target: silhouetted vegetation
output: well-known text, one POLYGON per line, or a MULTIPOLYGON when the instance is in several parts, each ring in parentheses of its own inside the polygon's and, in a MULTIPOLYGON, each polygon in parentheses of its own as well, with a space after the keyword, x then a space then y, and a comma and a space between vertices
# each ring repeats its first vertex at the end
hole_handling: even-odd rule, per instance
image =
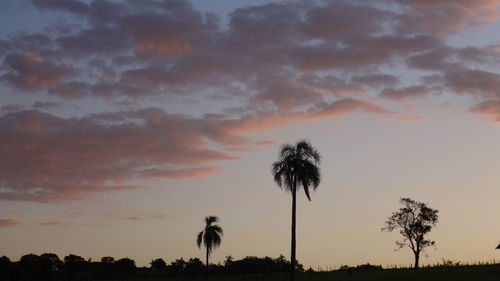
POLYGON ((279 153, 278 160, 272 164, 272 173, 275 181, 279 187, 291 192, 292 196, 292 216, 291 239, 291 267, 290 265, 291 276, 290 280, 294 281, 294 273, 296 269, 296 192, 301 186, 310 202, 310 194, 309 187, 316 189, 320 182, 320 170, 318 166, 320 162, 321 156, 319 153, 309 142, 302 140, 294 145, 288 144, 283 145, 279 153))
MULTIPOLYGON (((24 256, 18 262, 12 262, 7 256, 0 257, 0 280, 5 281, 65 281, 70 279, 75 281, 106 280, 170 280, 174 281, 195 280, 205 280, 207 271, 202 261, 198 258, 182 259, 176 259, 169 264, 162 259, 155 259, 151 261, 149 267, 137 267, 134 261, 128 258, 116 259, 109 257, 103 257, 100 262, 94 262, 75 255, 70 255, 61 260, 54 254, 47 254, 39 255, 29 254, 24 256)), ((316 272, 311 268, 305 271, 302 265, 297 264, 298 280, 305 280, 424 280, 465 280, 498 281, 500 276, 500 264, 492 263, 478 263, 473 265, 463 264, 459 262, 443 259, 443 262, 432 266, 426 266, 417 271, 411 270, 407 267, 385 269, 378 265, 364 264, 356 266, 343 266, 337 270, 316 272)), ((237 260, 228 255, 223 264, 211 264, 208 268, 209 280, 234 280, 238 281, 255 280, 286 280, 291 263, 282 256, 275 258, 265 257, 261 258, 250 256, 237 260)))
MULTIPOLYGON (((18 262, 12 262, 9 258, 4 256, 0 258, 0 280, 24 281, 39 280, 55 281, 64 280, 108 280, 141 279, 178 278, 201 276, 207 274, 212 276, 256 274, 268 274, 285 273, 291 264, 282 255, 275 259, 268 257, 261 258, 255 257, 246 257, 240 260, 235 260, 230 256, 226 257, 224 264, 210 265, 207 269, 199 258, 191 258, 186 261, 182 258, 174 260, 169 264, 160 258, 152 260, 149 267, 137 268, 134 260, 127 258, 123 258, 116 260, 112 257, 103 257, 100 262, 93 262, 76 255, 68 255, 61 261, 56 254, 43 254, 39 256, 34 254, 24 255, 18 262)), ((303 266, 298 264, 299 271, 303 272, 303 266)))
POLYGON ((403 237, 403 240, 396 241, 396 245, 400 249, 404 247, 409 247, 414 254, 415 260, 414 267, 416 270, 419 266, 419 260, 421 252, 427 247, 435 245, 435 241, 427 240, 426 236, 438 222, 438 210, 430 208, 424 203, 418 202, 408 198, 401 198, 400 203, 404 206, 394 213, 385 222, 386 226, 381 230, 391 232, 397 229, 403 237))
POLYGON ((223 234, 223 231, 221 227, 214 224, 218 222, 218 217, 214 216, 210 216, 205 218, 205 226, 203 230, 197 235, 197 246, 200 248, 203 243, 206 249, 206 267, 210 266, 209 265, 209 257, 214 249, 218 247, 221 243, 221 238, 223 234))

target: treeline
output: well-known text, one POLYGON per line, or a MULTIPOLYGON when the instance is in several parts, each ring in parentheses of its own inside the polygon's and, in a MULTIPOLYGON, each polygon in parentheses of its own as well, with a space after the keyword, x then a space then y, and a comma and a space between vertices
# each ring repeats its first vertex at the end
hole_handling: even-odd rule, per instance
MULTIPOLYGON (((7 256, 0 257, 0 280, 13 281, 20 281, 43 280, 51 281, 68 280, 72 281, 85 280, 110 280, 119 279, 176 277, 201 275, 256 274, 280 273, 289 271, 290 263, 284 256, 274 258, 266 257, 262 258, 249 256, 239 260, 235 260, 229 255, 223 264, 211 265, 207 268, 199 258, 192 258, 185 260, 181 258, 173 261, 169 264, 161 258, 152 260, 149 267, 137 267, 134 260, 127 258, 115 259, 111 257, 104 257, 99 261, 92 261, 76 255, 68 255, 61 260, 56 254, 50 253, 40 255, 30 254, 22 256, 19 261, 13 262, 7 256)), ((303 266, 299 264, 298 271, 303 271, 303 266)))

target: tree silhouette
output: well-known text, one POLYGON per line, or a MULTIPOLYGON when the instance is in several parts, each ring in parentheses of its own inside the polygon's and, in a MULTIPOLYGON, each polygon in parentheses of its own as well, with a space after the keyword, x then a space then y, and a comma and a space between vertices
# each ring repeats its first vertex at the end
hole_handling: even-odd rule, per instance
POLYGON ((115 260, 114 258, 109 256, 106 256, 101 258, 101 263, 106 264, 112 264, 116 261, 115 260))
POLYGON ((200 249, 202 242, 206 249, 206 266, 208 269, 209 261, 209 257, 214 249, 221 244, 221 236, 223 235, 223 231, 221 227, 215 224, 219 220, 217 216, 210 216, 205 218, 205 228, 198 234, 197 239, 197 245, 200 249))
POLYGON ((64 264, 59 258, 56 254, 52 253, 45 253, 39 256, 41 257, 48 260, 50 262, 52 271, 58 271, 62 269, 64 264))
POLYGON ((156 271, 165 271, 167 269, 167 265, 166 262, 161 258, 157 258, 159 259, 155 259, 150 262, 151 268, 156 271))
POLYGON ((4 256, 0 257, 0 280, 12 280, 14 279, 12 275, 13 275, 14 267, 14 263, 10 261, 10 260, 7 256, 4 256))
POLYGON ((115 270, 124 276, 128 276, 132 274, 133 274, 136 269, 135 261, 129 258, 122 258, 118 260, 113 263, 115 270))
POLYGON ((391 232, 396 229, 400 229, 400 233, 403 237, 403 240, 395 242, 398 248, 409 247, 414 254, 415 258, 414 268, 417 269, 419 266, 419 262, 420 254, 424 248, 435 245, 435 241, 427 240, 425 236, 431 231, 432 227, 436 225, 438 221, 438 210, 430 208, 424 203, 418 202, 408 198, 401 198, 400 203, 404 206, 394 213, 385 222, 386 226, 381 230, 391 232))
POLYGON ((50 274, 52 270, 52 265, 50 260, 34 254, 28 254, 21 257, 19 263, 21 270, 23 279, 32 280, 47 280, 50 278, 50 274))
POLYGON ((309 201, 311 200, 310 197, 309 187, 316 189, 320 182, 320 170, 318 166, 321 159, 321 155, 309 142, 302 140, 294 145, 288 144, 283 145, 279 153, 278 160, 272 164, 272 172, 276 183, 281 188, 291 192, 292 196, 292 215, 291 238, 291 280, 293 281, 297 263, 296 260, 296 197, 297 189, 302 187, 309 201))
POLYGON ((68 255, 68 256, 64 257, 64 268, 69 274, 69 280, 73 280, 74 276, 77 272, 82 271, 87 267, 88 262, 86 262, 84 258, 80 256, 72 254, 68 255))

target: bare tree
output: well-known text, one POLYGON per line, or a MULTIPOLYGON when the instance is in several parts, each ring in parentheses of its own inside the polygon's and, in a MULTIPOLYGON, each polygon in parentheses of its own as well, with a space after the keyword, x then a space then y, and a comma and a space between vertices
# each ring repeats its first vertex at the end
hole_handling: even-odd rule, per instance
POLYGON ((393 213, 385 222, 386 226, 381 230, 391 232, 397 229, 404 238, 395 242, 398 248, 410 247, 415 257, 415 262, 414 267, 416 270, 419 266, 419 260, 422 250, 427 247, 435 245, 435 241, 433 241, 426 239, 426 235, 431 231, 432 227, 436 225, 438 221, 438 210, 430 208, 424 203, 418 202, 408 198, 401 198, 400 202, 403 206, 398 211, 393 213))

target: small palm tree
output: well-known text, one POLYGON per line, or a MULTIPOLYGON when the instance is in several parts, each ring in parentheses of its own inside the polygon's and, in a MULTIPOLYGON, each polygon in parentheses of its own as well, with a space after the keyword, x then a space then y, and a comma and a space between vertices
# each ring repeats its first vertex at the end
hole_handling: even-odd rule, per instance
POLYGON ((310 196, 309 187, 316 189, 320 182, 320 170, 318 166, 321 159, 321 155, 309 142, 302 140, 294 145, 288 144, 283 145, 280 150, 278 160, 272 164, 272 173, 275 181, 279 187, 291 192, 292 196, 292 217, 291 240, 291 280, 294 281, 294 274, 296 266, 296 192, 301 186, 310 202, 310 196))
POLYGON ((210 216, 205 218, 205 222, 206 224, 204 229, 198 234, 197 239, 197 245, 200 249, 202 242, 206 249, 206 266, 208 269, 209 261, 209 257, 214 249, 221 245, 221 236, 223 235, 223 231, 221 227, 213 223, 217 223, 219 219, 217 216, 210 216))

